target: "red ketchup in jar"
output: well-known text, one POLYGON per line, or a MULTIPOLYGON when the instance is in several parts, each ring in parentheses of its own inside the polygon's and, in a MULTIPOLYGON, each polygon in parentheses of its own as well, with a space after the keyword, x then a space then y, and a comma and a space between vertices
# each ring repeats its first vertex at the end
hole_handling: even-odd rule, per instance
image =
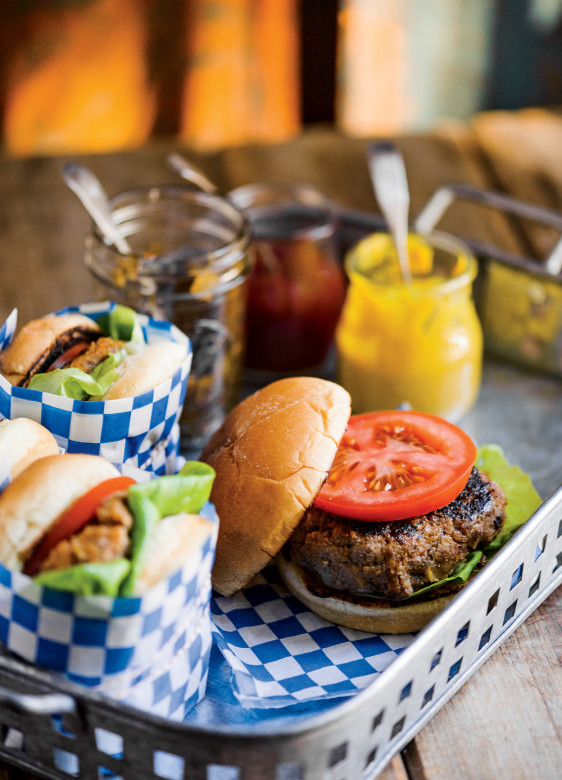
POLYGON ((264 227, 254 230, 255 265, 249 277, 246 322, 246 365, 250 370, 285 373, 319 370, 327 356, 344 300, 346 282, 332 245, 333 233, 331 229, 308 232, 288 238, 264 235, 265 231, 264 227))
POLYGON ((337 256, 336 241, 336 221, 334 204, 314 186, 302 183, 276 183, 264 182, 241 186, 229 193, 228 198, 247 218, 251 231, 254 266, 248 278, 246 324, 246 377, 252 381, 270 381, 282 375, 305 373, 322 373, 343 304, 346 290, 346 279, 337 256))

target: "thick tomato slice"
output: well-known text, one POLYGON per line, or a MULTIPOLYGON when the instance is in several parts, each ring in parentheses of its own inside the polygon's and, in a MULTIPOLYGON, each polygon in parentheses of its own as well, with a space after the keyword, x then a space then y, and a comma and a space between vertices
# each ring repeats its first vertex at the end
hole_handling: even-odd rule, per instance
POLYGON ((74 360, 78 356, 88 349, 90 342, 84 341, 71 347, 67 350, 52 363, 48 370, 51 371, 64 368, 74 360))
POLYGON ((57 522, 44 538, 34 552, 24 568, 25 573, 32 575, 37 573, 39 565, 47 556, 51 549, 64 539, 76 533, 84 527, 94 515, 97 508, 103 500, 112 494, 126 489, 136 482, 131 477, 119 476, 105 481, 95 486, 74 502, 61 516, 57 522))
POLYGON ((395 521, 419 516, 445 506, 458 496, 466 484, 476 457, 476 447, 469 437, 458 427, 436 416, 421 412, 396 410, 363 414, 351 417, 326 481, 313 504, 323 510, 339 516, 366 521, 395 521))

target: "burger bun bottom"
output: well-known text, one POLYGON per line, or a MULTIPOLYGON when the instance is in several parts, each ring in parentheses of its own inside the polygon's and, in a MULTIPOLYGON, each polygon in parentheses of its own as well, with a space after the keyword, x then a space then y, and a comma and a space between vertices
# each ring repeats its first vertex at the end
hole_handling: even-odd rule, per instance
POLYGON ((293 561, 286 558, 282 551, 276 558, 277 567, 287 589, 312 611, 324 619, 345 627, 372 633, 391 634, 399 634, 420 631, 440 612, 448 605, 454 594, 450 594, 425 601, 404 604, 403 606, 391 606, 384 602, 366 605, 335 597, 321 597, 316 595, 307 587, 302 569, 293 561))

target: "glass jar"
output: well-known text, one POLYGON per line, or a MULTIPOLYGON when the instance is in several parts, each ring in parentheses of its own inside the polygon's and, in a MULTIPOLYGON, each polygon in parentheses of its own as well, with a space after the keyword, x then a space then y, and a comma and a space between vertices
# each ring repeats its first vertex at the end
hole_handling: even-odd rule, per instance
POLYGON ((122 255, 112 246, 108 246, 95 225, 86 240, 85 263, 95 281, 94 295, 125 304, 152 317, 171 321, 191 338, 193 349, 193 360, 181 422, 181 450, 196 455, 239 399, 245 341, 244 324, 247 280, 250 269, 249 232, 245 218, 226 199, 179 185, 164 185, 139 188, 119 194, 110 201, 114 219, 134 252, 130 255, 122 255))
POLYGON ((246 374, 249 380, 267 381, 282 375, 301 373, 321 373, 332 343, 335 327, 344 301, 346 281, 337 254, 335 209, 327 197, 313 186, 304 184, 255 183, 238 188, 229 193, 229 200, 246 215, 250 225, 255 259, 249 281, 246 320, 247 331, 246 374))
POLYGON ((337 372, 338 380, 351 394, 354 413, 390 409, 406 402, 414 409, 439 415, 456 422, 474 405, 480 387, 483 343, 482 332, 472 298, 472 284, 477 272, 476 259, 454 238, 436 233, 425 237, 409 236, 408 243, 412 282, 404 284, 393 244, 389 234, 374 234, 360 241, 346 256, 345 264, 349 285, 341 319, 336 332, 337 372))

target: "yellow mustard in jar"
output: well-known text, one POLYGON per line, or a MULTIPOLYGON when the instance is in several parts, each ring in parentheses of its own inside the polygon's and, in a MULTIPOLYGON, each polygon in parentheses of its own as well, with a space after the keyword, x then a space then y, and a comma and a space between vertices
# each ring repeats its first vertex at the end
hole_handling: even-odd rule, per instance
POLYGON ((433 413, 455 422, 472 407, 478 394, 481 380, 483 337, 472 297, 472 284, 477 272, 476 260, 458 241, 443 234, 420 237, 412 234, 407 239, 412 282, 404 283, 395 249, 389 234, 376 233, 360 241, 346 256, 345 267, 349 282, 345 303, 336 333, 336 344, 338 359, 338 380, 351 394, 354 413, 393 408, 407 402, 413 409, 433 413))

